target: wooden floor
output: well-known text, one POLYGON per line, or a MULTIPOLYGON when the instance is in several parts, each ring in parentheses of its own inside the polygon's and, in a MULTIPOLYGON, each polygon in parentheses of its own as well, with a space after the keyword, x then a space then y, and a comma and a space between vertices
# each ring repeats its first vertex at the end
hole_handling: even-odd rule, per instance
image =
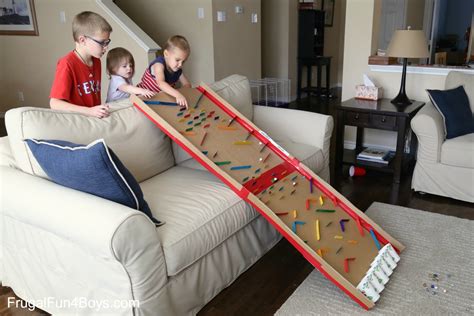
MULTIPOLYGON (((272 315, 286 300, 314 268, 285 240, 282 240, 271 250, 230 286, 219 294, 200 311, 199 315, 272 315)), ((401 182, 398 186, 392 185, 392 179, 390 174, 368 171, 367 176, 356 178, 350 178, 346 169, 338 179, 332 179, 331 184, 360 209, 364 211, 375 201, 399 205, 426 211, 449 215, 470 219, 474 219, 474 210, 472 204, 451 199, 426 194, 422 195, 411 191, 411 169, 404 175, 401 182)), ((292 103, 289 107, 333 115, 333 105, 340 101, 336 99, 327 101, 310 98, 298 103, 292 103)), ((38 310, 31 312, 25 310, 7 309, 7 298, 14 295, 10 288, 0 287, 0 315, 42 315, 47 314, 38 310)), ((333 136, 331 150, 331 174, 335 174, 333 165, 334 157, 334 138, 333 136)))

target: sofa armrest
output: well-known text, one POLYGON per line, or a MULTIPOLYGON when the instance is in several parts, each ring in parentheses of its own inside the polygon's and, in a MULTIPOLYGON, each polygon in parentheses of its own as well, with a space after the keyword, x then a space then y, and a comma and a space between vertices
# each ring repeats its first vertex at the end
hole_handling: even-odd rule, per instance
POLYGON ((254 123, 276 141, 283 140, 315 146, 322 150, 325 160, 329 160, 330 141, 333 128, 333 118, 330 116, 311 112, 296 110, 280 108, 260 106, 254 106, 254 123))
POLYGON ((414 117, 411 122, 411 127, 418 140, 417 160, 429 161, 430 162, 440 162, 441 146, 445 139, 443 118, 431 102, 428 102, 414 117))
MULTIPOLYGON (((106 262, 119 262, 131 283, 123 285, 129 288, 135 298, 139 298, 144 293, 146 297, 152 293, 150 286, 154 289, 162 287, 167 281, 167 275, 165 262, 161 245, 154 225, 149 218, 140 212, 108 200, 58 185, 51 181, 30 175, 12 168, 1 166, 0 170, 2 177, 2 188, 1 217, 4 222, 18 223, 24 227, 31 227, 53 235, 61 240, 75 245, 91 256, 101 258, 106 262)), ((14 237, 0 232, 3 237, 0 243, 17 242, 14 237)))

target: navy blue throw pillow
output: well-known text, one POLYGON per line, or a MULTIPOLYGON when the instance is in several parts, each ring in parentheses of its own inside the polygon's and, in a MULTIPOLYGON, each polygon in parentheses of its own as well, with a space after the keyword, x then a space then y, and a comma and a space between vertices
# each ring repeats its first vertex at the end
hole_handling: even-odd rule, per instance
POLYGON ((142 190, 133 176, 121 162, 111 149, 107 147, 103 139, 96 140, 88 145, 80 145, 65 141, 57 140, 45 140, 27 139, 26 141, 32 153, 42 168, 51 180, 61 185, 101 197, 144 212, 158 227, 164 223, 154 218, 148 205, 144 198, 142 190))
POLYGON ((442 116, 444 121, 446 138, 449 139, 464 135, 469 134, 474 132, 474 117, 470 107, 469 100, 463 86, 460 86, 454 89, 442 91, 443 90, 427 90, 429 96, 434 106, 435 106, 442 116))

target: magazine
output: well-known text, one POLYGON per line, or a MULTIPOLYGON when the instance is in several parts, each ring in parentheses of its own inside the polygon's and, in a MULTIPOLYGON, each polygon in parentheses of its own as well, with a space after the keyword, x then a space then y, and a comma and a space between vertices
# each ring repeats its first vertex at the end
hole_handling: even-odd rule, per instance
POLYGON ((377 158, 361 157, 358 156, 357 159, 358 161, 363 162, 372 162, 374 163, 388 165, 395 155, 395 152, 393 151, 387 151, 387 152, 382 158, 382 159, 377 158))
POLYGON ((362 159, 362 158, 382 161, 389 151, 388 150, 372 147, 368 147, 359 153, 357 156, 358 159, 362 159))

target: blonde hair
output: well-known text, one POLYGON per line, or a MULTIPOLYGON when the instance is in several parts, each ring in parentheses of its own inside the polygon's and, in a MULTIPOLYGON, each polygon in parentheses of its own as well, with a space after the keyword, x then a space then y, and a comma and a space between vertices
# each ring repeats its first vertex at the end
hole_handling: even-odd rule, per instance
POLYGON ((186 38, 180 35, 174 35, 168 39, 164 45, 163 49, 169 51, 170 51, 175 48, 177 48, 183 51, 188 55, 190 54, 190 46, 186 38))
POLYGON ((104 18, 98 14, 90 11, 85 11, 80 13, 75 16, 72 22, 72 28, 74 41, 78 42, 79 36, 84 35, 93 36, 98 31, 106 33, 112 33, 112 28, 108 22, 104 18))
POLYGON ((106 59, 106 66, 109 76, 115 74, 115 71, 123 60, 125 60, 131 64, 132 68, 132 77, 135 72, 135 64, 133 56, 127 49, 121 47, 117 47, 112 49, 108 52, 106 59))

